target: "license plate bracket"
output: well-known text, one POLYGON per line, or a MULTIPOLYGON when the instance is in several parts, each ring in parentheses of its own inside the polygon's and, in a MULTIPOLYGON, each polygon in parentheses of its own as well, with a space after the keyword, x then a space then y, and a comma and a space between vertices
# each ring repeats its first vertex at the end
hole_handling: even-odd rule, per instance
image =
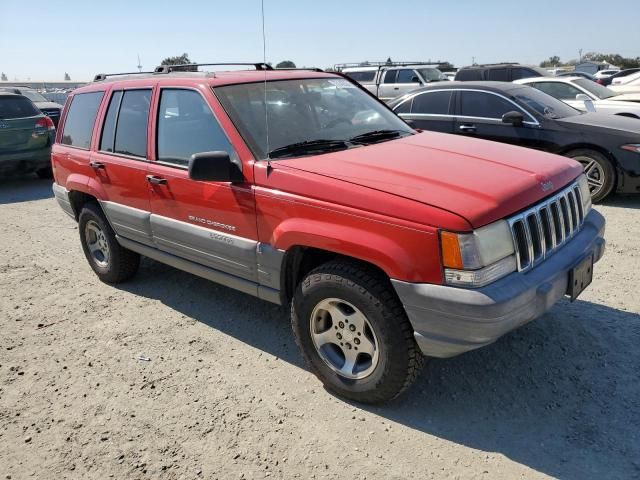
POLYGON ((577 266, 570 270, 567 291, 567 295, 569 295, 572 302, 587 288, 592 281, 593 275, 593 255, 591 254, 582 260, 577 266))

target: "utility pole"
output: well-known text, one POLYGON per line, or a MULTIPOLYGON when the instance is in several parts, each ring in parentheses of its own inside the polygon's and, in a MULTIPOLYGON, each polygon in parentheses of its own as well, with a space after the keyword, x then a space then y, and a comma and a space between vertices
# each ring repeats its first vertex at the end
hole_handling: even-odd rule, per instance
POLYGON ((138 63, 137 67, 140 73, 142 71, 142 67, 139 54, 137 55, 138 63))
POLYGON ((476 61, 475 63, 475 56, 472 56, 472 65, 475 65, 476 61))
POLYGON ((583 62, 582 61, 582 55, 583 49, 581 49, 583 48, 579 49, 579 63, 583 62))

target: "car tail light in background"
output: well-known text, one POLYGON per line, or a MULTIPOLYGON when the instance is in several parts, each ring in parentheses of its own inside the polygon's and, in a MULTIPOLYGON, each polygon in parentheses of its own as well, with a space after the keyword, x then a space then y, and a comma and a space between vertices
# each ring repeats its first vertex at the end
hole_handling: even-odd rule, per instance
POLYGON ((599 78, 597 80, 596 78, 596 83, 600 84, 601 85, 605 84, 604 83, 604 80, 599 78))
POLYGON ((43 128, 49 130, 55 130, 55 126, 53 121, 48 117, 46 116, 36 122, 36 128, 43 128))

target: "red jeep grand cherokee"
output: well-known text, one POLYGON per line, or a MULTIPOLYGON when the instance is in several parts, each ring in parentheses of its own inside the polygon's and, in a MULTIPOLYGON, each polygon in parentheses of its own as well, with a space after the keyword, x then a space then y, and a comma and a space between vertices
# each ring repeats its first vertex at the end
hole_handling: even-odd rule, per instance
POLYGON ((450 357, 491 343, 504 334, 540 316, 566 294, 574 298, 591 282, 593 265, 604 252, 604 218, 591 208, 589 190, 580 165, 570 159, 517 147, 437 133, 417 133, 362 88, 342 76, 314 70, 286 71, 255 63, 256 70, 221 72, 185 72, 167 66, 147 75, 98 76, 93 83, 75 91, 66 102, 52 156, 55 195, 63 210, 79 222, 80 240, 87 259, 98 277, 109 284, 132 278, 143 255, 275 303, 291 306, 291 321, 297 343, 313 372, 334 392, 359 402, 383 402, 396 396, 412 383, 425 357, 450 357))

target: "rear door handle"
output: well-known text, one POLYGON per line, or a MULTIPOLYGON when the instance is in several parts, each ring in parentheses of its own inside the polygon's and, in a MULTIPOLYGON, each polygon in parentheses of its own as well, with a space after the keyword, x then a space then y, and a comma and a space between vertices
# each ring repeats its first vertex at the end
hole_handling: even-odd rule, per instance
POLYGON ((474 125, 466 125, 464 124, 459 126, 459 130, 465 132, 475 132, 476 130, 476 126, 474 125))
POLYGON ((147 175, 146 178, 149 183, 155 185, 163 185, 167 184, 167 180, 163 178, 157 176, 151 175, 147 175))
POLYGON ((104 170, 105 169, 105 165, 103 163, 99 162, 91 161, 89 164, 90 167, 95 170, 100 170, 100 169, 104 170))
POLYGON ((396 90, 399 90, 399 87, 395 87, 392 89, 396 90))

